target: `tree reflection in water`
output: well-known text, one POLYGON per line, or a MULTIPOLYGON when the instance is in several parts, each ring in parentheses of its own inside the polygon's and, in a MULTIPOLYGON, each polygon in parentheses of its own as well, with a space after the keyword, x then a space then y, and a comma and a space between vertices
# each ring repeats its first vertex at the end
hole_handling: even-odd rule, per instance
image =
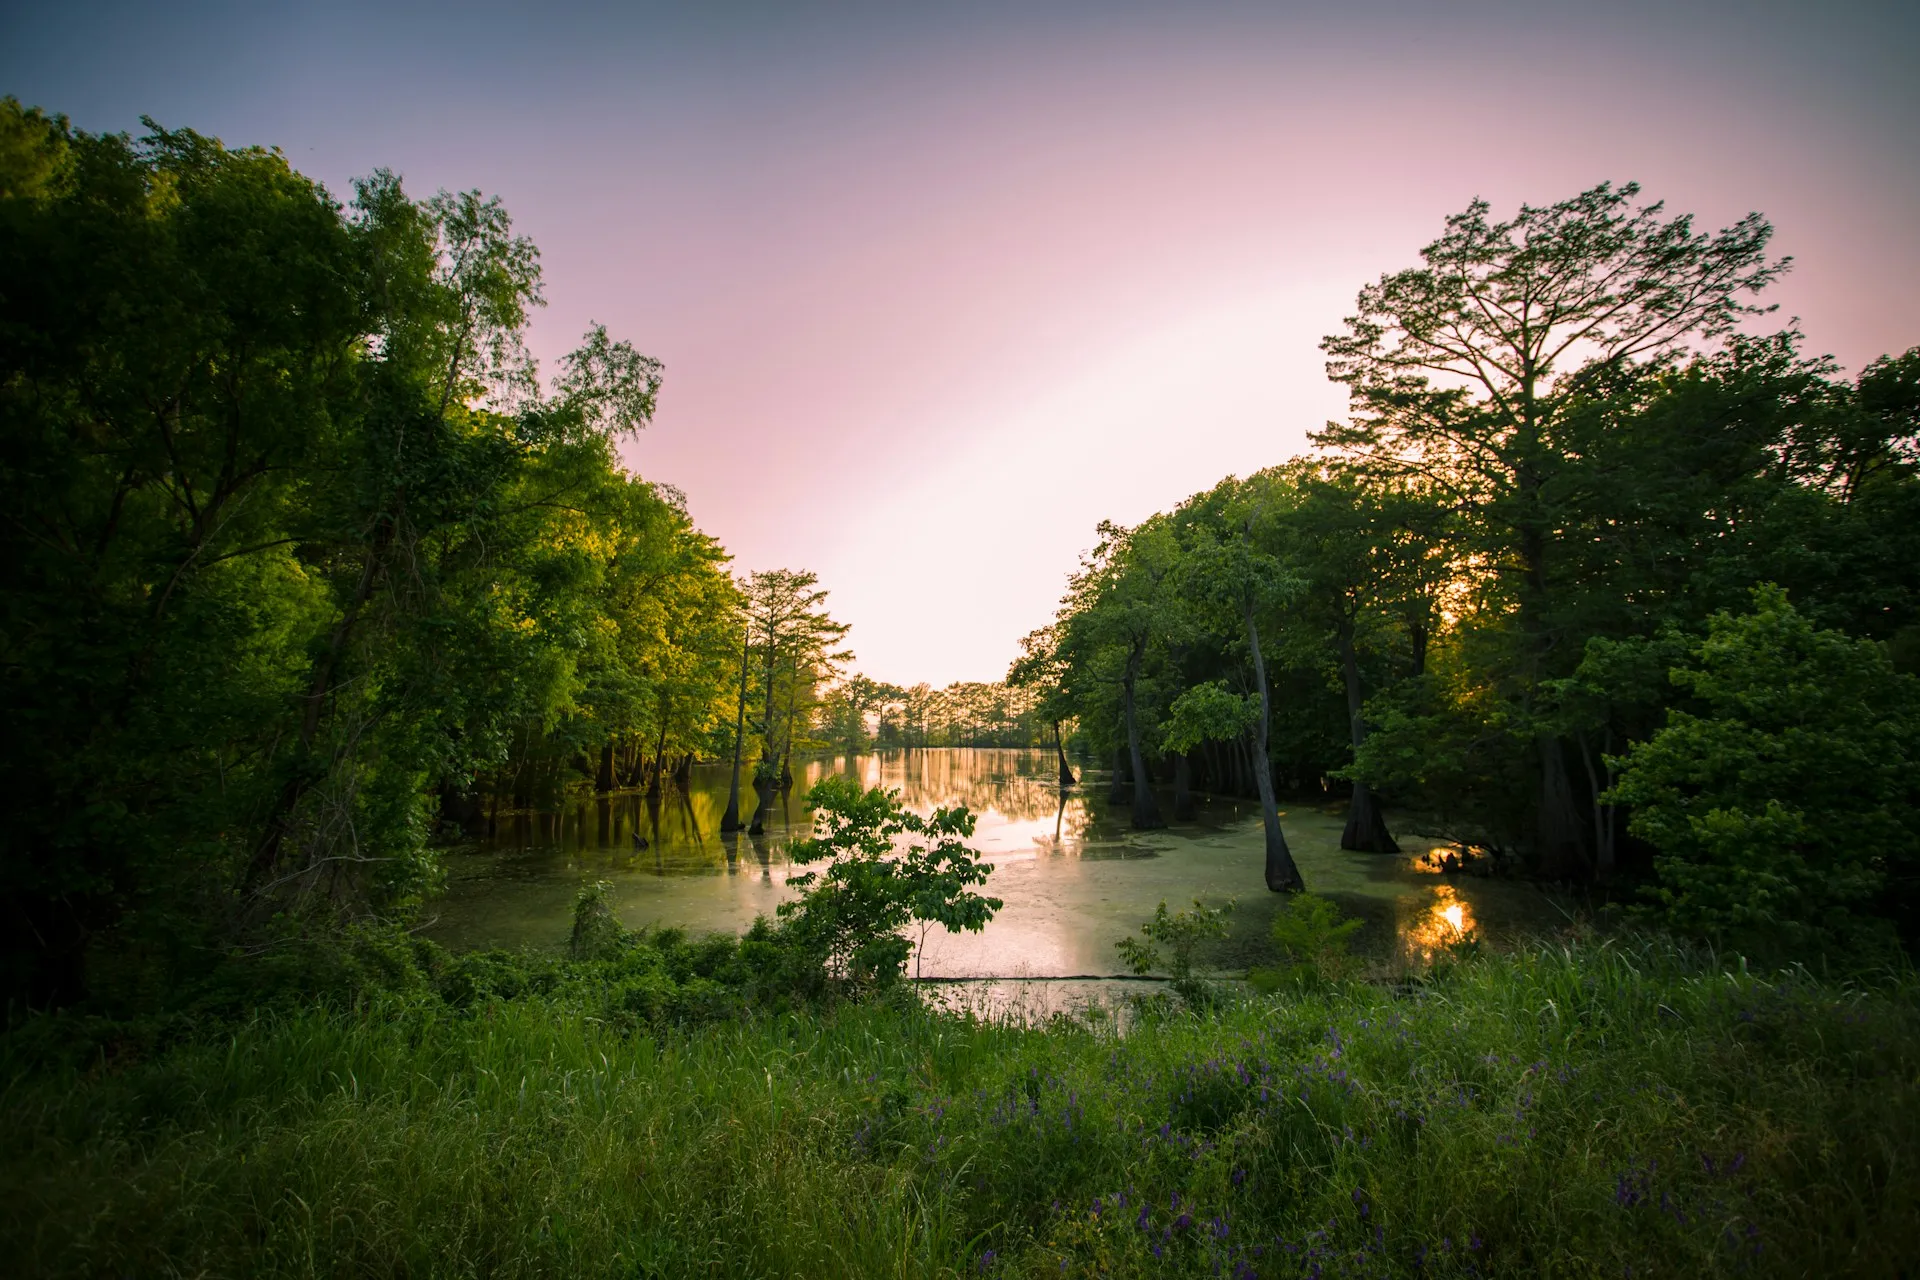
MULTIPOLYGON (((764 831, 751 844, 763 867, 783 864, 787 843, 808 833, 812 821, 803 800, 807 790, 829 772, 855 776, 865 785, 898 789, 906 807, 925 814, 942 805, 966 804, 980 820, 979 843, 990 850, 1072 852, 1093 819, 1083 798, 1061 794, 1045 752, 1007 749, 922 749, 812 760, 802 766, 792 788, 767 792, 758 810, 764 831)), ((620 869, 678 876, 723 873, 740 858, 740 845, 714 840, 726 801, 727 773, 723 766, 700 766, 691 771, 690 784, 669 798, 635 791, 574 800, 557 811, 501 813, 495 836, 480 843, 482 851, 613 861, 620 869)))
MULTIPOLYGON (((686 788, 674 787, 651 804, 641 792, 579 797, 560 812, 501 814, 497 840, 448 855, 449 891, 437 904, 436 938, 453 946, 543 946, 566 936, 574 897, 581 883, 606 880, 615 886, 613 904, 626 922, 738 933, 788 897, 788 845, 811 827, 803 796, 829 771, 897 790, 906 805, 924 814, 941 805, 966 804, 978 818, 973 846, 997 868, 992 890, 1008 904, 985 933, 929 940, 928 974, 1053 976, 1113 971, 1115 940, 1132 934, 1161 901, 1240 898, 1250 931, 1265 932, 1255 907, 1278 908, 1261 879, 1261 840, 1256 807, 1228 796, 1199 796, 1195 820, 1148 833, 1131 829, 1126 804, 1108 805, 1100 770, 1063 796, 1051 750, 921 748, 796 763, 794 787, 769 799, 763 833, 719 834, 728 785, 728 767, 695 768, 686 788)), ((1288 836, 1311 889, 1386 925, 1409 965, 1425 966, 1448 946, 1477 933, 1499 940, 1548 920, 1552 906, 1531 886, 1489 877, 1444 878, 1417 858, 1354 854, 1339 849, 1343 806, 1301 802, 1287 810, 1288 836)))

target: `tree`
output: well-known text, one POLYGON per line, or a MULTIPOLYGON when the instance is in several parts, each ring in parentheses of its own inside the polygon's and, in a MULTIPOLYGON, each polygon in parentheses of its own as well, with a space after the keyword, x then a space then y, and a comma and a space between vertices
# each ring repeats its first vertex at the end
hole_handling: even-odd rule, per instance
POLYGON ((302 467, 353 437, 363 412, 356 352, 364 331, 359 242, 322 192, 272 152, 227 150, 207 138, 155 128, 142 140, 88 135, 6 98, 0 105, 0 279, 0 475, 12 495, 0 540, 0 594, 5 613, 3 786, 11 817, 4 865, 10 995, 39 1000, 77 995, 98 940, 130 923, 159 954, 197 944, 202 902, 231 893, 232 847, 213 833, 235 828, 259 799, 256 776, 218 777, 260 748, 253 731, 294 691, 300 640, 275 631, 287 619, 309 624, 327 609, 325 594, 291 554, 302 467))
POLYGON ((1621 774, 1608 799, 1634 808, 1628 829, 1655 847, 1657 882, 1648 889, 1660 915, 1676 926, 1713 935, 1769 933, 1803 945, 1853 938, 1862 915, 1901 916, 1911 908, 1920 837, 1920 680, 1894 671, 1881 645, 1816 627, 1788 603, 1784 593, 1770 585, 1755 588, 1750 614, 1717 614, 1687 664, 1672 669, 1671 680, 1691 695, 1695 709, 1673 708, 1664 727, 1614 761, 1621 774))
MULTIPOLYGON (((518 425, 476 407, 482 401, 513 408, 537 397, 537 379, 519 338, 530 309, 540 304, 539 256, 529 240, 516 236, 498 199, 442 193, 417 206, 407 199, 394 175, 382 171, 356 185, 356 229, 366 246, 373 294, 370 336, 381 357, 368 373, 375 406, 363 421, 360 463, 348 483, 308 509, 322 518, 306 530, 306 545, 324 551, 339 600, 338 616, 311 662, 298 730, 281 766, 279 788, 248 862, 243 888, 263 916, 272 910, 275 889, 312 890, 311 873, 322 868, 335 885, 342 861, 366 856, 345 822, 357 786, 347 767, 363 741, 367 705, 335 696, 350 670, 378 657, 388 636, 365 634, 371 626, 407 624, 438 603, 439 594, 420 572, 421 542, 477 509, 512 472, 518 425)), ((580 415, 564 407, 536 419, 538 427, 575 427, 580 415)), ((565 430, 536 430, 540 443, 573 444, 565 430)), ((397 792, 382 799, 393 822, 406 803, 397 792)))
MULTIPOLYGON (((1274 515, 1266 483, 1243 484, 1229 478, 1197 504, 1188 532, 1188 547, 1182 583, 1204 616, 1211 613, 1215 628, 1230 632, 1238 623, 1251 661, 1254 690, 1250 728, 1253 771, 1262 814, 1265 849, 1264 879, 1271 892, 1299 892, 1305 885, 1281 828, 1273 781, 1269 739, 1272 713, 1267 664, 1261 641, 1260 614, 1297 589, 1298 582, 1256 544, 1262 528, 1274 515)), ((1184 721, 1176 719, 1176 741, 1197 742, 1221 736, 1217 731, 1225 722, 1226 705, 1212 693, 1183 709, 1184 721)))
MULTIPOLYGON (((1438 599, 1453 571, 1456 557, 1445 546, 1446 515, 1421 488, 1407 480, 1301 460, 1260 474, 1268 495, 1258 531, 1269 554, 1299 582, 1284 611, 1295 647, 1332 653, 1345 701, 1345 733, 1356 761, 1362 756, 1369 731, 1364 702, 1391 679, 1422 672, 1439 611, 1438 599)), ((1348 819, 1340 841, 1343 849, 1383 853, 1400 852, 1386 824, 1374 787, 1362 772, 1343 770, 1352 783, 1348 819)))
POLYGON ((742 825, 739 818, 740 784, 744 748, 749 686, 748 681, 754 634, 750 617, 743 616, 738 645, 741 655, 740 660, 737 709, 732 740, 731 765, 728 800, 720 824, 720 831, 724 833, 737 832, 742 825))
POLYGON ((1085 661, 1105 674, 1099 678, 1120 688, 1124 745, 1132 779, 1132 823, 1139 830, 1164 826, 1150 783, 1142 747, 1142 692, 1150 651, 1178 625, 1178 606, 1170 576, 1178 560, 1178 548, 1164 519, 1157 518, 1131 530, 1104 521, 1098 528, 1102 539, 1072 580, 1060 617, 1068 630, 1063 643, 1085 653, 1085 661))
MULTIPOLYGON (((778 570, 753 572, 744 589, 748 636, 742 671, 756 650, 760 659, 760 715, 757 727, 762 751, 754 779, 759 801, 748 830, 756 834, 762 829, 773 789, 781 783, 793 742, 802 684, 810 690, 818 678, 824 678, 834 664, 851 658, 851 653, 832 650, 849 628, 832 620, 823 607, 827 592, 819 588, 817 575, 803 571, 778 570)), ((729 803, 720 828, 725 832, 739 829, 739 788, 744 736, 736 735, 729 803)), ((743 675, 738 718, 743 724, 747 713, 746 683, 743 675)))
POLYGON ((1064 790, 1076 785, 1077 780, 1067 760, 1061 726, 1063 721, 1072 717, 1073 695, 1068 683, 1074 668, 1063 652, 1060 624, 1056 623, 1023 636, 1020 656, 1010 667, 1006 682, 1009 686, 1031 692, 1037 699, 1032 711, 1051 726, 1057 762, 1059 788, 1064 790))
POLYGON ((1826 362, 1803 359, 1791 332, 1761 339, 1730 335, 1721 350, 1666 370, 1631 370, 1597 384, 1561 418, 1549 502, 1556 524, 1545 597, 1554 645, 1549 663, 1531 659, 1512 583, 1473 511, 1429 506, 1438 523, 1409 537, 1413 576, 1427 602, 1399 625, 1410 637, 1421 614, 1441 621, 1431 664, 1420 660, 1412 677, 1383 687, 1369 701, 1370 735, 1357 756, 1356 775, 1387 787, 1460 839, 1501 850, 1525 850, 1537 839, 1542 737, 1558 743, 1573 811, 1585 810, 1587 868, 1599 880, 1649 871, 1646 847, 1627 838, 1624 811, 1597 798, 1611 785, 1605 758, 1656 729, 1676 694, 1663 673, 1716 611, 1742 608, 1755 581, 1778 581, 1819 624, 1890 640, 1914 619, 1917 601, 1905 566, 1920 552, 1911 464, 1902 460, 1913 432, 1900 410, 1868 409, 1868 377, 1849 387, 1826 362), (1879 457, 1845 499, 1846 457, 1879 457))
POLYGON ((580 589, 584 592, 583 645, 575 660, 581 689, 551 735, 562 753, 598 755, 595 787, 603 792, 642 781, 650 758, 649 793, 660 794, 669 755, 698 746, 715 720, 728 681, 738 619, 738 594, 724 568, 725 551, 693 527, 677 492, 611 472, 594 488, 575 497, 575 514, 591 522, 593 538, 581 541, 580 589))
POLYGON ((831 774, 808 792, 807 801, 816 811, 813 836, 790 845, 789 856, 798 866, 826 860, 826 867, 790 878, 802 897, 778 906, 785 939, 817 958, 827 975, 858 992, 897 983, 914 948, 902 931, 911 923, 938 924, 952 931, 981 931, 1004 903, 972 891, 988 879, 992 869, 964 842, 973 835, 974 819, 964 806, 938 808, 925 818, 901 807, 897 793, 878 788, 864 790, 851 778, 831 774))
POLYGON ((841 744, 850 756, 864 750, 872 743, 866 720, 903 697, 903 691, 891 685, 874 681, 863 675, 856 674, 840 681, 827 695, 822 705, 825 722, 823 728, 830 739, 841 744))
MULTIPOLYGON (((1514 600, 1519 636, 1515 695, 1525 710, 1567 646, 1555 616, 1551 587, 1560 540, 1559 479, 1569 460, 1564 432, 1582 405, 1636 372, 1665 369, 1698 342, 1719 339, 1762 309, 1744 300, 1776 279, 1789 263, 1766 257, 1771 228, 1756 213, 1715 235, 1695 232, 1689 217, 1664 218, 1661 203, 1637 204, 1638 186, 1602 184, 1554 206, 1523 206, 1513 220, 1494 221, 1484 200, 1449 218, 1444 235, 1422 250, 1423 266, 1384 276, 1362 290, 1343 332, 1324 339, 1329 376, 1349 388, 1354 416, 1314 436, 1316 443, 1344 450, 1384 473, 1417 475, 1459 507, 1514 600)), ((1565 875, 1590 863, 1561 741, 1544 723, 1534 735, 1540 791, 1535 845, 1544 871, 1565 875)))
POLYGON ((100 990, 89 974, 140 974, 150 989, 297 930, 405 916, 436 884, 432 812, 469 809, 472 780, 530 760, 518 742, 574 752, 631 728, 696 721, 703 631, 684 624, 714 583, 718 551, 663 493, 619 468, 614 443, 648 421, 660 367, 595 326, 544 392, 521 337, 541 294, 537 254, 496 201, 472 192, 414 200, 384 171, 358 183, 347 209, 273 153, 152 125, 143 139, 87 134, 5 99, 0 112, 0 479, 17 495, 0 527, 1 704, 12 732, 0 748, 0 779, 12 817, 0 873, 11 928, 5 954, 9 995, 38 1002, 100 990), (624 554, 670 572, 651 590, 624 554))

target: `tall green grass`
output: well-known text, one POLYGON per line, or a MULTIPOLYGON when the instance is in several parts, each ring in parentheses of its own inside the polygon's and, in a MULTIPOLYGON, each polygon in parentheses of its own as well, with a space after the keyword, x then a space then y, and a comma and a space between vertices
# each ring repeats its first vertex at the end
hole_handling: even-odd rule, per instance
POLYGON ((903 1003, 748 1016, 653 1031, 601 1017, 593 1000, 534 995, 451 1006, 430 995, 383 997, 352 1011, 277 1012, 121 1067, 47 1065, 10 1049, 0 1126, 0 1248, 16 1273, 53 1275, 1112 1276, 1535 1276, 1898 1275, 1920 1260, 1920 1016, 1909 976, 1855 984, 1721 971, 1663 943, 1580 943, 1467 959, 1418 984, 1345 984, 1228 1003, 1204 1015, 1152 1008, 1120 1032, 1100 1019, 1031 1026, 939 1015, 903 1003))

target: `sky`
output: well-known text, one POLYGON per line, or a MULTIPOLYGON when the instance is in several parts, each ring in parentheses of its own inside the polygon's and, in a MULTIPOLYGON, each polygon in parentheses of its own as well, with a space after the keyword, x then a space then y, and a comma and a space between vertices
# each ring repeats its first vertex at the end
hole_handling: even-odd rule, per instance
POLYGON ((542 251, 546 298, 531 343, 549 367, 596 321, 666 365, 656 421, 622 452, 631 469, 684 490, 695 520, 733 552, 736 569, 814 569, 868 676, 897 683, 999 679, 1026 632, 1045 624, 1102 518, 1132 524, 1227 476, 1285 461, 1345 405, 1317 350, 1366 282, 1403 267, 1476 195, 1502 213, 1627 179, 1713 230, 1759 209, 1796 265, 1766 297, 1849 372, 1920 337, 1920 4, 1371 1, 1336 4, 604 4, 0 4, 0 89, 94 130, 139 132, 142 114, 241 144, 275 145, 338 195, 376 166, 396 170, 414 195, 471 187, 500 197, 542 251))

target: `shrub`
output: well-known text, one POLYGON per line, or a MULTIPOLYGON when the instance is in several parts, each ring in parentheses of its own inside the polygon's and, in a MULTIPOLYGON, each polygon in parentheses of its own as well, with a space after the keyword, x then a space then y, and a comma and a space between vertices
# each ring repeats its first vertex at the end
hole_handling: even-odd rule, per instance
POLYGON ((1203 1008, 1214 1002, 1212 987, 1194 974, 1194 955, 1201 943, 1227 935, 1226 917, 1234 909, 1231 900, 1218 909, 1209 909, 1195 898, 1192 910, 1169 914, 1165 901, 1158 905, 1155 916, 1140 927, 1146 941, 1126 937, 1114 945, 1135 974, 1145 976, 1163 964, 1159 948, 1163 946, 1168 950, 1164 966, 1171 977, 1174 990, 1190 1007, 1203 1008))
POLYGON ((965 807, 939 808, 927 819, 902 808, 896 791, 864 790, 853 780, 835 775, 815 785, 806 798, 816 811, 813 837, 792 844, 788 855, 797 864, 827 861, 825 869, 792 877, 803 896, 779 907, 782 941, 811 957, 827 980, 854 993, 888 987, 899 980, 916 945, 903 932, 918 921, 922 941, 927 927, 937 923, 950 930, 980 931, 1003 903, 970 891, 986 881, 991 870, 965 842, 974 831, 974 819, 965 807))
POLYGON ((582 887, 576 897, 573 923, 569 943, 569 955, 576 960, 608 959, 618 955, 632 945, 633 936, 615 917, 606 899, 612 888, 611 882, 600 881, 582 887))
POLYGON ((1271 925, 1271 937, 1287 962, 1281 966, 1254 969, 1248 978, 1260 990, 1271 991, 1288 982, 1310 985, 1323 980, 1338 981, 1350 976, 1355 962, 1350 952, 1351 940, 1364 922, 1358 918, 1343 919, 1337 905, 1328 899, 1310 894, 1296 894, 1274 918, 1271 925))
POLYGON ((1678 928, 1714 935, 1769 935, 1799 945, 1862 940, 1866 914, 1906 905, 1881 903, 1884 889, 1910 881, 1920 835, 1920 680, 1897 673, 1879 644, 1814 627, 1775 586, 1756 587, 1752 614, 1716 614, 1690 665, 1673 669, 1669 678, 1697 698, 1701 712, 1673 709, 1664 728, 1616 762, 1622 778, 1607 798, 1633 807, 1629 830, 1655 847, 1658 882, 1648 890, 1656 913, 1678 928))

